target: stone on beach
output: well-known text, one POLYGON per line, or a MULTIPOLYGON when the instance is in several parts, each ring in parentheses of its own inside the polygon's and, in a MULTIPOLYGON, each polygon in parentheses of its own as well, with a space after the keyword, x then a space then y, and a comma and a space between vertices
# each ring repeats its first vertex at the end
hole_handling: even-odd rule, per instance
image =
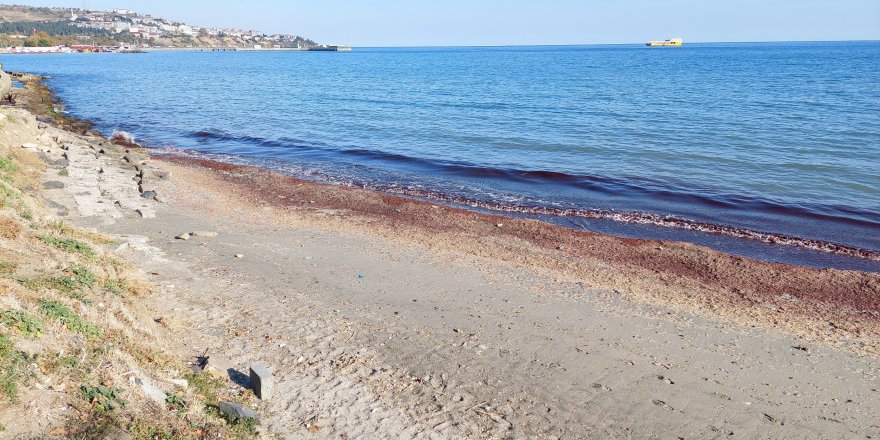
POLYGON ((219 233, 215 231, 194 231, 189 234, 193 237, 213 238, 219 236, 219 233))
POLYGON ((271 399, 274 391, 274 378, 270 370, 265 366, 259 363, 251 366, 250 369, 250 384, 256 396, 262 400, 267 400, 271 399))
POLYGON ((222 401, 219 404, 219 408, 222 413, 232 420, 247 419, 251 419, 259 421, 259 415, 251 409, 237 403, 222 401))
POLYGON ((184 233, 175 237, 175 239, 183 240, 185 241, 190 239, 191 238, 191 234, 189 233, 184 233))
POLYGON ((144 191, 141 195, 142 197, 146 199, 151 200, 155 199, 157 195, 156 191, 144 191))
POLYGON ((143 218, 147 218, 148 219, 157 217, 154 211, 148 208, 140 208, 135 211, 143 218))
POLYGON ((65 184, 61 182, 57 181, 48 181, 43 184, 44 189, 48 190, 57 189, 63 189, 65 186, 65 184))

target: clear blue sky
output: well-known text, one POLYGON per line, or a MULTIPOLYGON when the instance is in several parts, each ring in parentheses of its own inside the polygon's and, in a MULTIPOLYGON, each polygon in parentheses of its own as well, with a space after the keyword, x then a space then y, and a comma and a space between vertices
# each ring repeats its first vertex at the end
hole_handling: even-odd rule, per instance
MULTIPOLYGON (((87 0, 93 9, 125 8, 203 26, 241 27, 257 29, 269 33, 289 33, 302 35, 323 43, 353 44, 359 46, 476 45, 627 43, 679 36, 690 42, 812 40, 880 40, 880 0, 544 0, 372 0, 366 1, 344 0, 215 0, 211 2, 178 0, 87 0)), ((83 7, 83 0, 5 0, 4 3, 21 3, 40 6, 83 7)))

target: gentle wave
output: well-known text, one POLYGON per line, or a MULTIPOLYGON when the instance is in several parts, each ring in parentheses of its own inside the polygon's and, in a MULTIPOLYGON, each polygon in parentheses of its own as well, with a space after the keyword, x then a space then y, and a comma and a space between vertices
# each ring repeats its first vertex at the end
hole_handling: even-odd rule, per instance
MULTIPOLYGON (((233 135, 219 130, 200 130, 188 134, 188 137, 274 148, 327 151, 344 156, 351 156, 377 161, 413 165, 420 169, 463 177, 489 178, 534 185, 565 185, 597 193, 625 193, 631 197, 648 197, 660 200, 686 203, 690 205, 741 211, 757 211, 797 217, 807 220, 818 220, 869 228, 880 228, 880 213, 837 206, 794 206, 754 196, 726 195, 716 194, 708 195, 689 189, 676 188, 646 178, 625 180, 604 176, 571 174, 557 171, 493 168, 468 163, 423 158, 363 148, 343 148, 321 147, 289 142, 285 139, 274 140, 252 136, 233 135)), ((613 218, 605 215, 591 214, 582 216, 592 218, 613 218)), ((639 217, 650 216, 658 218, 667 217, 639 212, 639 217)), ((521 209, 554 209, 558 208, 524 207, 516 212, 526 212, 521 209)), ((688 229, 708 231, 707 225, 688 229)), ((638 223, 659 224, 657 219, 638 223)), ((588 210, 592 212, 615 212, 611 210, 588 210)), ((678 218, 675 223, 688 221, 678 218)), ((730 235, 746 237, 740 233, 730 235)), ((562 211, 584 211, 575 209, 562 211)), ((384 187, 393 188, 390 183, 384 187)), ((710 223, 694 222, 702 225, 710 223)))

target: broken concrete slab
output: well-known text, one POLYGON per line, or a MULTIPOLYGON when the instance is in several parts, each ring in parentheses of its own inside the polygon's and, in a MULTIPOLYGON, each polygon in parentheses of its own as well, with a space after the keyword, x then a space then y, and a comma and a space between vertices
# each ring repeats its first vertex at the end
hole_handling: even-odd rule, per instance
POLYGON ((48 181, 43 184, 44 189, 48 190, 57 189, 62 189, 66 186, 63 182, 55 181, 48 181))
POLYGON ((255 411, 242 405, 233 402, 221 401, 219 404, 219 408, 224 415, 233 420, 246 419, 251 419, 259 421, 260 417, 255 411))
POLYGON ((215 356, 211 356, 206 359, 202 369, 202 371, 216 378, 225 380, 231 378, 231 372, 235 370, 230 362, 223 358, 215 356))
POLYGON ((259 363, 251 366, 250 369, 250 381, 251 387, 257 397, 263 400, 267 400, 271 399, 274 392, 274 378, 271 371, 265 366, 259 363))
POLYGON ((150 383, 147 379, 136 379, 135 383, 140 386, 141 389, 145 396, 155 403, 159 405, 164 407, 166 403, 167 395, 161 390, 155 386, 150 383))

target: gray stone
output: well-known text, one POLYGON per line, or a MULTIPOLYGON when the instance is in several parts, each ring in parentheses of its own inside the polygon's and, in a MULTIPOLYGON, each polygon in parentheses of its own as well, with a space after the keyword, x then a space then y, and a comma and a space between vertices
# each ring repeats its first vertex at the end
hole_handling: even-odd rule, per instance
POLYGON ((239 404, 225 401, 221 401, 219 404, 220 411, 230 419, 234 420, 245 419, 251 419, 259 421, 260 417, 256 412, 251 409, 239 404))
POLYGON ((274 391, 274 378, 270 370, 265 366, 261 364, 255 364, 250 367, 250 384, 256 396, 262 400, 268 400, 272 398, 274 391))
POLYGON ((44 189, 48 190, 57 189, 63 189, 65 186, 65 184, 61 182, 57 181, 48 181, 44 183, 44 189))
POLYGON ((145 191, 140 195, 144 198, 150 200, 155 199, 157 195, 157 192, 155 191, 145 191))
POLYGON ((141 389, 147 398, 159 405, 164 407, 166 403, 167 395, 162 391, 153 385, 148 381, 144 379, 136 379, 135 383, 141 387, 141 389))

